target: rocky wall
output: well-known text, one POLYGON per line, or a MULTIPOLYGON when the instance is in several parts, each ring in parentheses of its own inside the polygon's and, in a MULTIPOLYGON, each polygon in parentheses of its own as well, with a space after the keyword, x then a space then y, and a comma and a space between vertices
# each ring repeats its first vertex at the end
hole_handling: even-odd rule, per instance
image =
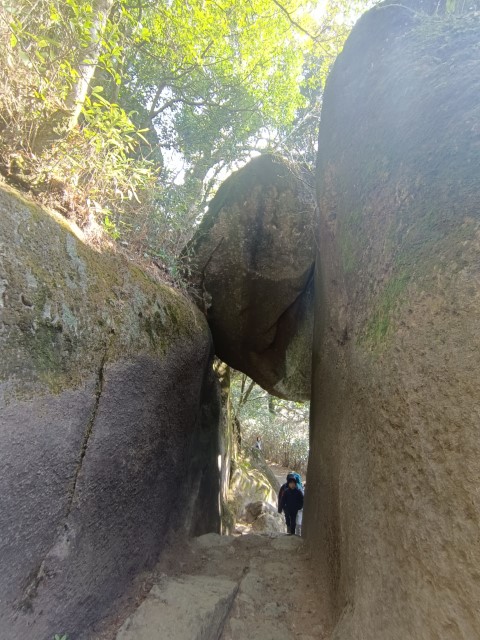
POLYGON ((154 565, 169 535, 198 534, 219 529, 218 495, 219 491, 218 448, 219 392, 211 367, 212 343, 204 317, 183 295, 158 282, 108 247, 98 252, 87 246, 71 226, 6 188, 0 188, 0 508, 0 639, 50 640, 55 633, 68 634, 69 640, 90 639, 118 596, 128 594, 135 576, 154 565))
POLYGON ((335 626, 334 640, 471 640, 480 636, 480 491, 480 366, 480 176, 480 24, 477 15, 457 17, 426 16, 398 4, 374 8, 359 21, 335 65, 326 90, 319 142, 318 192, 320 219, 316 291, 311 445, 305 524, 320 575, 326 579, 335 626))

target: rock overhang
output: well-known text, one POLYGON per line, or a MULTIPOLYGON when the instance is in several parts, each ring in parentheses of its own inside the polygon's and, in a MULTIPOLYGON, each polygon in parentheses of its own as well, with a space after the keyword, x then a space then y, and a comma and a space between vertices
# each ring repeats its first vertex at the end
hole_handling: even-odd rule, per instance
POLYGON ((313 330, 313 275, 315 256, 314 226, 316 209, 313 188, 309 186, 302 171, 279 157, 268 154, 254 159, 232 175, 221 185, 193 239, 184 252, 189 257, 189 277, 198 304, 206 315, 214 339, 216 354, 229 365, 244 372, 273 395, 294 400, 308 400, 310 395, 311 349, 313 330))

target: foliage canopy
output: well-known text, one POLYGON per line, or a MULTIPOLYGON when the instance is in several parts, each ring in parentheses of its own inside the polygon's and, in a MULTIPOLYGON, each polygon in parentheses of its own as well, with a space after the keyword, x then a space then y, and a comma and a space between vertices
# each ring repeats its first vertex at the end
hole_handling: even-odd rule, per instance
POLYGON ((165 258, 179 253, 221 175, 263 148, 284 151, 300 161, 312 162, 323 86, 330 67, 347 36, 354 16, 369 3, 365 0, 325 0, 324 4, 307 0, 139 0, 6 0, 0 9, 0 50, 6 62, 1 72, 0 123, 0 169, 3 174, 46 199, 85 226, 93 228, 100 222, 113 236, 135 245, 140 251, 165 258))
POLYGON ((235 418, 240 424, 242 443, 247 447, 253 445, 258 435, 261 439, 263 444, 263 451, 266 458, 285 467, 298 471, 302 474, 306 474, 309 449, 309 403, 304 403, 285 400, 272 396, 244 374, 232 371, 231 376, 231 383, 232 401, 235 418))

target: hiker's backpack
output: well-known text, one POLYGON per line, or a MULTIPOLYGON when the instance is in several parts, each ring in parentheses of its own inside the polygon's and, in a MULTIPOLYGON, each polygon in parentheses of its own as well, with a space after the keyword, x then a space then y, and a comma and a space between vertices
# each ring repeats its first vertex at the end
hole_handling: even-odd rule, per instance
POLYGON ((302 494, 304 491, 302 482, 301 477, 298 473, 294 472, 291 475, 294 477, 297 483, 297 487, 302 491, 302 494))

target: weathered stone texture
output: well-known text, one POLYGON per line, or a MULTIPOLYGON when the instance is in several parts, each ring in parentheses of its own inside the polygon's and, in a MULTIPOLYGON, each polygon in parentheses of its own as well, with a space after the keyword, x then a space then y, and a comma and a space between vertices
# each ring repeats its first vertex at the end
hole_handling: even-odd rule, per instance
POLYGON ((300 175, 284 161, 274 156, 267 155, 256 158, 227 179, 217 192, 192 242, 187 249, 191 269, 190 278, 195 289, 199 306, 206 314, 213 336, 216 354, 229 365, 246 373, 272 394, 286 398, 304 400, 310 397, 310 369, 313 322, 313 268, 315 251, 313 225, 315 207, 312 191, 300 175))
POLYGON ((334 68, 325 96, 319 147, 320 262, 316 278, 318 292, 314 345, 311 461, 308 472, 306 527, 322 575, 326 577, 337 622, 334 640, 365 638, 388 640, 470 639, 480 637, 480 547, 479 543, 480 411, 480 222, 479 217, 480 115, 480 27, 478 16, 446 19, 419 16, 401 6, 384 6, 367 13, 356 26, 334 68))
POLYGON ((66 225, 8 189, 0 189, 0 499, 0 637, 51 640, 54 633, 66 633, 72 638, 89 638, 116 598, 129 593, 134 576, 155 563, 169 531, 201 533, 218 527, 218 393, 211 366, 212 347, 208 328, 201 314, 185 297, 150 278, 120 255, 92 251, 66 225))
POLYGON ((237 583, 224 577, 198 576, 184 576, 177 578, 166 578, 161 585, 155 585, 145 600, 130 619, 126 621, 116 636, 116 640, 157 640, 162 637, 172 640, 209 640, 219 638, 226 618, 230 610, 238 588, 237 583))

